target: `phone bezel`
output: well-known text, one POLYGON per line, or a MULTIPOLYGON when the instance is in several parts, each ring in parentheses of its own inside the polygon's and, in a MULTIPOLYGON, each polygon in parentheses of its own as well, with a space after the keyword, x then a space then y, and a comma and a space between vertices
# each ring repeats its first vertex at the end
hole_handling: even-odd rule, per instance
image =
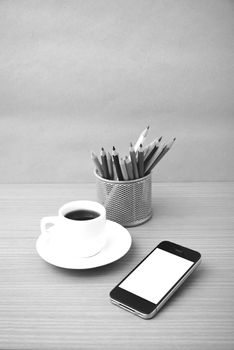
POLYGON ((126 275, 110 293, 110 297, 111 301, 124 308, 131 312, 135 313, 142 317, 147 318, 154 315, 160 307, 173 293, 186 278, 196 267, 201 259, 201 254, 198 252, 193 250, 169 241, 162 241, 142 260, 126 275), (159 248, 166 251, 186 259, 192 261, 193 263, 189 269, 185 273, 171 288, 162 298, 157 304, 151 302, 120 287, 119 286, 133 271, 137 269, 139 265, 145 261, 157 248, 159 248))

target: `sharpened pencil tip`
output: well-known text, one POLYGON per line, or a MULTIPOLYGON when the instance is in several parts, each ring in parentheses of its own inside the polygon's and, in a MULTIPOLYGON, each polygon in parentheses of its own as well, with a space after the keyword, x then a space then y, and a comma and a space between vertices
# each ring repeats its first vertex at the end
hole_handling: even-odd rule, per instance
POLYGON ((173 141, 177 140, 176 139, 176 137, 174 137, 173 141))
POLYGON ((151 127, 148 125, 147 128, 148 129, 151 127))
POLYGON ((133 147, 133 145, 131 141, 130 143, 130 147, 133 147))
POLYGON ((104 151, 104 148, 102 146, 101 150, 104 151))
POLYGON ((159 143, 162 139, 162 136, 158 139, 159 143))
POLYGON ((113 148, 113 151, 115 151, 115 147, 113 146, 112 150, 113 148))

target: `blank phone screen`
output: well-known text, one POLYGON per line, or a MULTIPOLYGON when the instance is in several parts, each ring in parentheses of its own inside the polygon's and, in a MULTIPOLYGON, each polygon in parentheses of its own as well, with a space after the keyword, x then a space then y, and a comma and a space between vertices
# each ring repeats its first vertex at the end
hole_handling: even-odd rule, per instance
POLYGON ((157 304, 163 297, 173 286, 186 272, 194 263, 191 261, 175 255, 169 252, 163 250, 157 247, 123 282, 118 286, 153 303, 157 304))

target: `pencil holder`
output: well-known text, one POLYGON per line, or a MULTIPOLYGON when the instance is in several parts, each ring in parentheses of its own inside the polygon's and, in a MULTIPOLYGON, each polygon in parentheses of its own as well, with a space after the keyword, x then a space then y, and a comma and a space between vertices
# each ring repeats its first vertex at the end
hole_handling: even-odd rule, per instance
POLYGON ((106 209, 107 219, 117 222, 126 227, 136 226, 143 223, 151 218, 152 214, 151 201, 151 174, 139 179, 124 181, 107 180, 101 177, 95 172, 97 187, 97 196, 98 200, 106 209))

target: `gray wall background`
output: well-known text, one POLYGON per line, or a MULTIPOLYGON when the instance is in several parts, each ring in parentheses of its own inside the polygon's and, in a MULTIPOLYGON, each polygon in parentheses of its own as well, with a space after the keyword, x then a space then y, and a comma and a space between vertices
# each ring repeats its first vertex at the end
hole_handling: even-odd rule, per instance
POLYGON ((234 181, 234 161, 233 157, 234 141, 233 65, 234 1, 201 0, 191 1, 164 0, 106 1, 57 1, 0 1, 0 183, 69 182, 93 181, 90 149, 99 152, 101 146, 110 149, 114 143, 120 153, 126 153, 130 140, 135 141, 142 130, 150 123, 149 141, 158 136, 164 135, 165 141, 177 136, 177 143, 154 172, 154 181, 234 181))

